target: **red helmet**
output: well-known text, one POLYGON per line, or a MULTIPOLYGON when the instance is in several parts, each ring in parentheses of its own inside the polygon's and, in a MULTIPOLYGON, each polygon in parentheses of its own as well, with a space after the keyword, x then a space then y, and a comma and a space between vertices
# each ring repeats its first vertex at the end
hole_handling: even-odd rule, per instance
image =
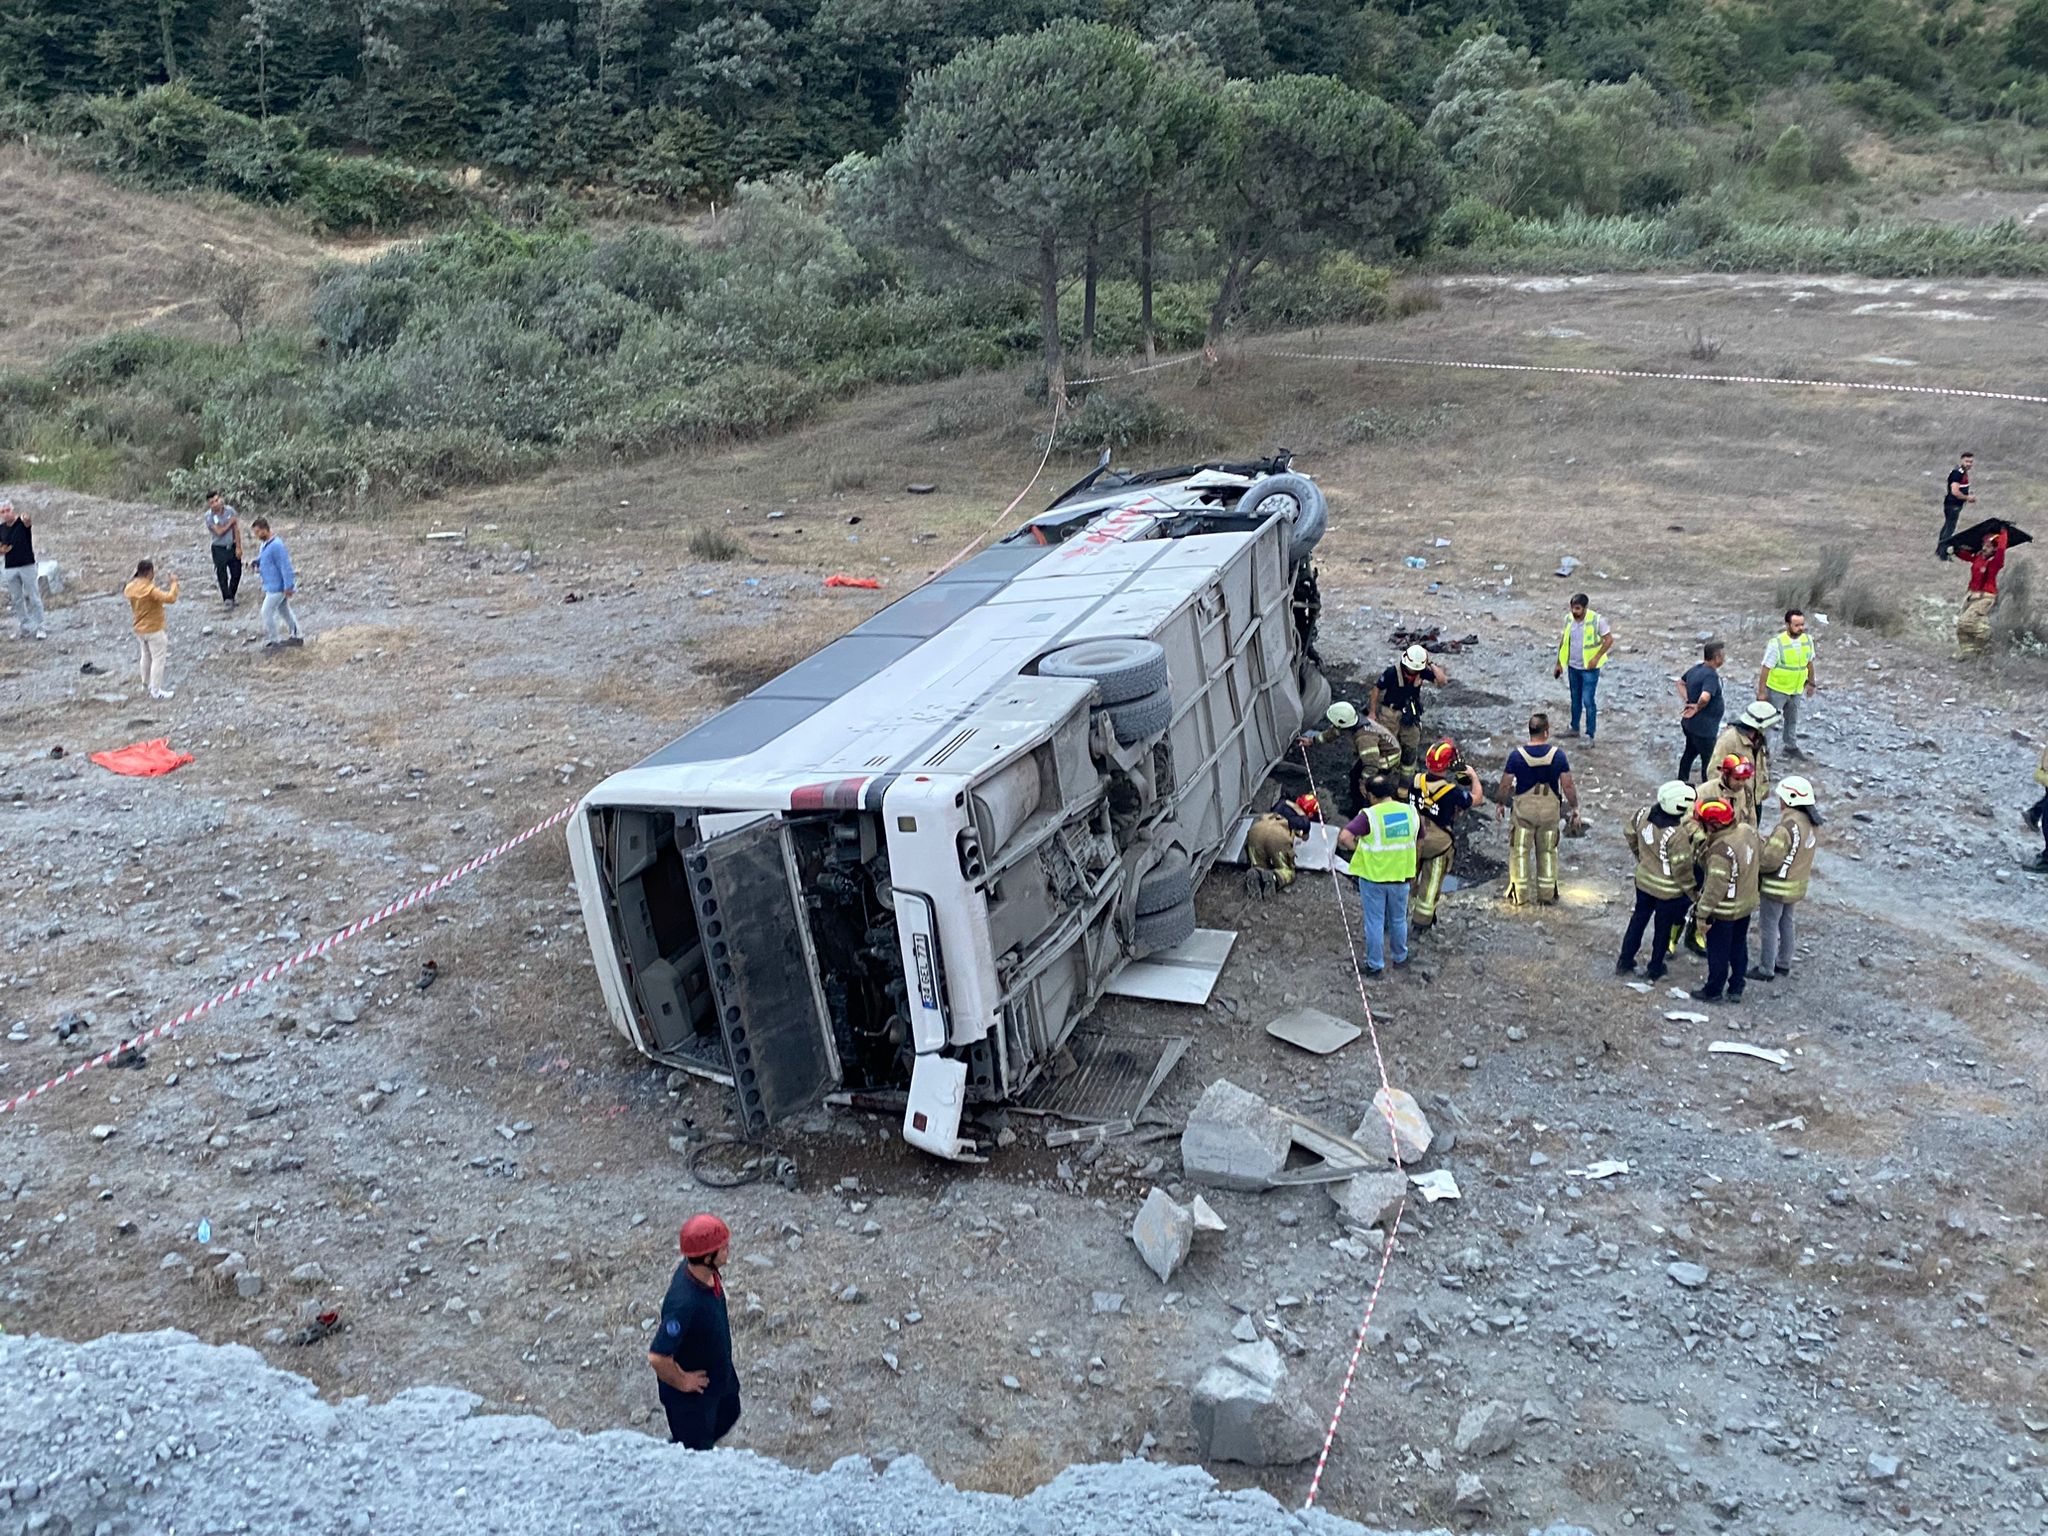
POLYGON ((1454 740, 1445 738, 1429 748, 1424 759, 1426 768, 1433 773, 1441 773, 1446 771, 1457 761, 1458 749, 1454 740))
POLYGON ((1755 773, 1754 764, 1747 759, 1731 754, 1723 758, 1719 766, 1722 776, 1736 783, 1742 783, 1751 780, 1755 773))
POLYGON ((1734 809, 1726 800, 1709 799, 1698 802, 1694 809, 1695 817, 1703 824, 1711 827, 1724 828, 1732 825, 1736 819, 1734 809))
POLYGON ((679 1250, 684 1259, 699 1260, 714 1256, 730 1242, 730 1230, 726 1222, 714 1215, 701 1213, 690 1217, 681 1227, 679 1233, 679 1250))
POLYGON ((1304 793, 1296 798, 1293 803, 1296 809, 1309 818, 1313 819, 1319 817, 1320 807, 1317 797, 1311 793, 1304 793))

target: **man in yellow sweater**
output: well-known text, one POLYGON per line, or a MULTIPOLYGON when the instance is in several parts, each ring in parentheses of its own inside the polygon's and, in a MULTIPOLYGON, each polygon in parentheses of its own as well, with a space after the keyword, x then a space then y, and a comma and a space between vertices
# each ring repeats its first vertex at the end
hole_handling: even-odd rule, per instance
POLYGON ((134 576, 123 590, 133 612, 133 627, 139 643, 139 658, 142 680, 152 698, 170 699, 174 691, 164 686, 167 646, 165 606, 178 600, 179 582, 175 574, 170 575, 168 588, 157 585, 153 560, 139 560, 134 576))

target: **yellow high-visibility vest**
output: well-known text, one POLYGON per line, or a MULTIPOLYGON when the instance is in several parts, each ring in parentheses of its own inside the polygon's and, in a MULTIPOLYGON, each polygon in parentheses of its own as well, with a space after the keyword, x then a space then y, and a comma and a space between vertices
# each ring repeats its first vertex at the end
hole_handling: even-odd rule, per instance
POLYGON ((1779 636, 1780 663, 1766 673, 1766 686, 1768 690, 1788 695, 1802 693, 1806 686, 1814 654, 1814 641, 1810 635, 1793 636, 1787 631, 1779 636))
POLYGON ((1349 872, 1357 878, 1376 883, 1392 883, 1412 880, 1418 867, 1419 813, 1411 806, 1395 801, 1384 801, 1367 808, 1368 826, 1359 836, 1348 865, 1349 872))
POLYGON ((1582 621, 1567 621, 1562 631, 1558 656, 1558 666, 1569 666, 1569 652, 1573 623, 1578 622, 1582 631, 1581 652, 1585 662, 1584 670, 1604 667, 1606 656, 1596 657, 1599 615, 1590 608, 1582 621))

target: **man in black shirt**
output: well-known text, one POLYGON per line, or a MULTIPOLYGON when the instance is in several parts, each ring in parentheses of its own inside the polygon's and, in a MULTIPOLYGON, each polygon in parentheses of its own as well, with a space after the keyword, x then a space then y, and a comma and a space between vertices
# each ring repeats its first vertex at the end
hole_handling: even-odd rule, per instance
POLYGON ((1690 770, 1696 761, 1704 779, 1712 760, 1712 750, 1721 728, 1724 706, 1722 681, 1719 672, 1725 658, 1725 648, 1719 641, 1708 641, 1703 647, 1703 659, 1683 674, 1678 683, 1682 704, 1681 722, 1684 744, 1677 774, 1678 781, 1692 782, 1690 770))
POLYGON ((676 1270, 663 1303, 661 1319, 647 1355, 674 1441, 695 1450, 711 1450, 740 1417, 740 1398, 733 1361, 729 1320, 720 1272, 730 1252, 730 1230, 716 1215, 698 1214, 680 1228, 679 1245, 684 1261, 676 1270))
POLYGON ((1426 681, 1441 687, 1448 679, 1444 669, 1418 644, 1409 644, 1395 665, 1384 670, 1370 689, 1368 714, 1397 737, 1401 752, 1401 773, 1404 781, 1421 763, 1421 740, 1420 721, 1423 713, 1422 684, 1426 681))
POLYGON ((1943 527, 1937 542, 1937 557, 1942 560, 1952 559, 1949 546, 1957 530, 1958 520, 1964 506, 1974 503, 1976 499, 1971 490, 1970 476, 1974 461, 1973 453, 1965 452, 1959 456, 1958 463, 1948 476, 1943 503, 1943 527))
POLYGON ((32 521, 28 516, 18 514, 11 501, 0 499, 0 568, 22 638, 45 639, 44 616, 39 587, 36 555, 33 546, 32 521))

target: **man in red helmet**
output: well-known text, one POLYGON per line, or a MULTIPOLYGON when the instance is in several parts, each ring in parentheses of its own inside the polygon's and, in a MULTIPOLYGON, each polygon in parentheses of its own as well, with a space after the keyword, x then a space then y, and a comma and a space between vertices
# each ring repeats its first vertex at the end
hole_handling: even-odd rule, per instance
POLYGON ((1424 755, 1424 769, 1413 776, 1409 796, 1423 817, 1418 846, 1418 870, 1411 888, 1410 916, 1412 928, 1423 929, 1433 926, 1445 875, 1449 872, 1455 848, 1451 831, 1460 813, 1485 800, 1485 790, 1476 770, 1462 761, 1456 742, 1448 737, 1432 745, 1424 755))
POLYGON ((740 1417, 740 1397, 732 1356, 730 1325, 720 1272, 729 1256, 731 1235, 726 1222, 711 1214, 697 1214, 684 1223, 678 1235, 682 1258, 664 1298, 660 1322, 648 1353, 673 1441, 695 1450, 711 1450, 740 1417))
POLYGON ((1306 793, 1290 799, 1282 797, 1271 810, 1255 819, 1247 835, 1250 887, 1262 898, 1271 889, 1284 889, 1296 879, 1296 843, 1307 837, 1313 825, 1321 820, 1319 803, 1315 795, 1306 793))
POLYGON ((1693 812, 1706 837, 1696 858, 1702 875, 1695 909, 1704 926, 1708 971, 1704 984, 1690 994, 1697 1000, 1741 1002, 1748 972, 1747 933, 1759 900, 1761 844, 1755 827, 1741 819, 1735 807, 1723 799, 1699 799, 1693 812))

